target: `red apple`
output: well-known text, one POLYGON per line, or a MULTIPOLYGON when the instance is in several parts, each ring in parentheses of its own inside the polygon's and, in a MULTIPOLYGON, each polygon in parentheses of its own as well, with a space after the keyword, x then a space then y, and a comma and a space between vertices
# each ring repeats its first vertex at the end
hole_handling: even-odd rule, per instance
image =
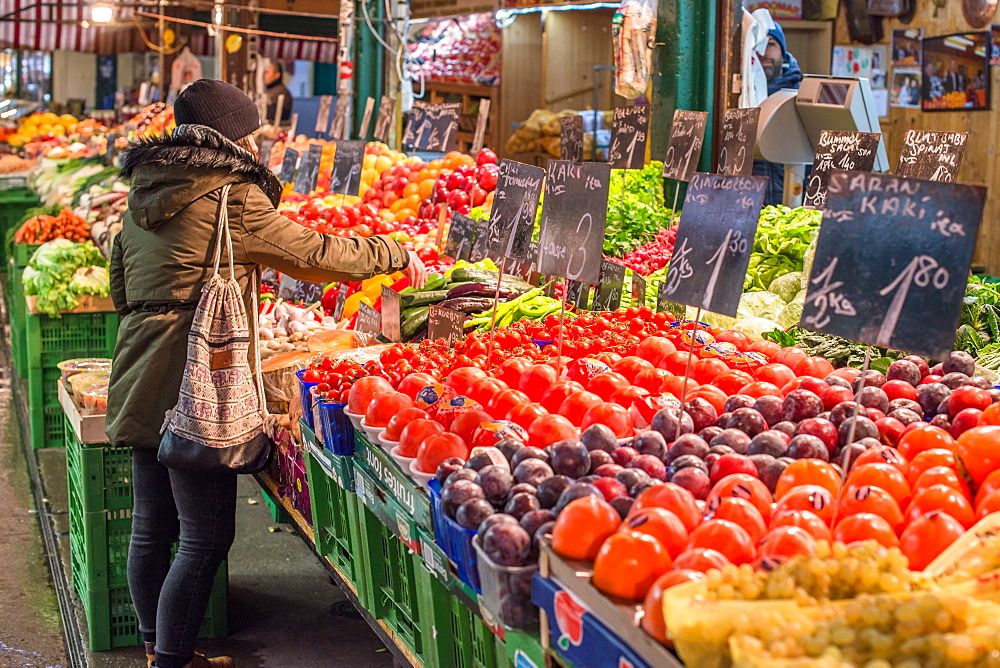
POLYGON ((727 475, 742 473, 751 475, 755 478, 759 478, 756 466, 750 458, 741 454, 729 453, 721 456, 711 467, 710 479, 712 486, 727 475))

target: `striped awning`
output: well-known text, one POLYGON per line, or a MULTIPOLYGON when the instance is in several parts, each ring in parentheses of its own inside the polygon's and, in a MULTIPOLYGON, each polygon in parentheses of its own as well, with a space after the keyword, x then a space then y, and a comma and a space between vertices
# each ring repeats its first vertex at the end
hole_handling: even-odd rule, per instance
POLYGON ((90 7, 78 2, 62 2, 58 0, 0 0, 0 16, 6 17, 0 24, 0 48, 9 48, 46 51, 59 50, 106 54, 146 50, 138 28, 130 24, 133 10, 123 7, 117 8, 116 21, 119 25, 102 25, 90 23, 86 28, 83 23, 90 20, 90 7))
MULTIPOLYGON (((318 41, 289 38, 282 38, 261 35, 258 39, 258 49, 261 56, 271 59, 286 62, 297 60, 305 60, 314 62, 336 64, 337 60, 337 43, 328 41, 318 41)), ((190 36, 189 46, 193 54, 199 56, 213 56, 215 52, 215 39, 209 36, 206 32, 198 31, 190 36)))

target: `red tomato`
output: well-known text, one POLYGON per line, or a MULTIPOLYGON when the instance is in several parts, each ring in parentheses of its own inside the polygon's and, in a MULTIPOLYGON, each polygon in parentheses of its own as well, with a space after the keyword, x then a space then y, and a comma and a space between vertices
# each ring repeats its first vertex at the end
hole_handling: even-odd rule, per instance
POLYGON ((650 362, 655 366, 661 366, 661 362, 670 354, 676 352, 676 348, 670 340, 664 337, 653 336, 645 339, 638 345, 635 351, 635 355, 650 362))
POLYGON ((781 346, 774 342, 763 340, 755 342, 749 346, 748 350, 752 352, 758 352, 766 356, 770 362, 774 362, 777 354, 782 350, 781 346))
POLYGON ((615 403, 606 402, 597 404, 589 409, 584 416, 580 427, 582 431, 594 424, 603 424, 609 427, 617 438, 625 438, 633 435, 632 421, 627 409, 615 403))
POLYGON ((518 390, 508 389, 499 392, 493 396, 488 405, 485 406, 487 412, 493 415, 506 415, 515 407, 519 405, 531 403, 531 400, 527 394, 518 390))
POLYGON ((586 390, 599 396, 605 401, 609 401, 611 396, 618 390, 626 388, 630 386, 629 381, 622 375, 612 371, 608 371, 597 375, 590 379, 585 386, 586 390))
POLYGON ((556 413, 564 401, 569 397, 576 393, 585 391, 583 385, 575 381, 560 381, 551 386, 542 397, 541 402, 542 407, 551 413, 556 413))
POLYGON ((364 415, 370 405, 377 395, 394 391, 391 385, 385 378, 378 376, 365 376, 354 382, 348 394, 347 410, 356 415, 364 415))
POLYGON ((660 392, 670 393, 680 400, 682 398, 687 399, 690 394, 698 388, 698 383, 692 379, 688 378, 685 391, 685 385, 683 376, 669 376, 663 383, 659 389, 660 392))
POLYGON ((403 428, 399 438, 399 446, 400 454, 405 457, 416 457, 421 444, 430 436, 444 432, 444 428, 438 422, 428 419, 418 419, 412 421, 403 428))
POLYGON ((913 570, 922 570, 942 552, 959 538, 964 532, 964 527, 960 522, 942 511, 933 511, 915 519, 909 524, 900 537, 900 548, 909 561, 909 567, 913 570))
POLYGON ((481 405, 487 406, 494 396, 500 392, 509 389, 506 383, 495 378, 485 378, 476 382, 470 390, 469 397, 481 405))
POLYGON ((647 360, 637 356, 628 356, 611 365, 613 371, 622 375, 632 384, 635 380, 637 375, 642 371, 656 368, 653 364, 647 360))
POLYGON ((778 387, 782 387, 794 379, 796 375, 791 369, 782 364, 772 363, 758 368, 754 373, 754 380, 770 383, 778 387))
POLYGON ((721 569, 731 562, 719 551, 708 548, 694 548, 683 552, 674 562, 674 570, 689 570, 701 573, 705 573, 714 569, 721 569))
POLYGON ((889 548, 900 546, 897 533, 883 517, 872 513, 861 512, 853 515, 843 517, 839 520, 834 533, 835 540, 847 544, 859 541, 874 540, 884 547, 889 548))
POLYGON ((737 394, 741 388, 754 381, 753 377, 748 373, 736 370, 730 370, 715 377, 711 383, 714 386, 718 388, 727 395, 737 394))
POLYGON ((548 364, 535 364, 525 369, 520 378, 518 386, 519 390, 523 392, 533 401, 539 401, 549 388, 557 381, 558 377, 556 369, 548 364))
POLYGON ((634 382, 635 385, 650 392, 659 392, 665 380, 674 375, 666 370, 657 368, 641 370, 636 376, 634 382))
POLYGON ((511 387, 518 387, 522 373, 533 364, 530 359, 523 357, 513 357, 504 361, 497 370, 495 376, 506 384, 511 387))
POLYGON ((416 469, 425 473, 435 473, 441 462, 451 457, 467 459, 469 451, 465 443, 459 436, 449 433, 442 433, 428 437, 419 447, 415 464, 416 469))
POLYGON ((393 441, 398 441, 403 430, 409 423, 415 420, 421 419, 425 420, 429 419, 427 412, 419 408, 411 407, 402 410, 391 418, 383 435, 386 440, 393 441))
POLYGON ((618 404, 626 408, 630 408, 635 401, 650 394, 650 392, 640 387, 629 386, 615 392, 610 398, 611 402, 618 404))
POLYGON ((578 392, 568 397, 560 406, 557 413, 566 418, 573 424, 579 427, 582 423, 585 415, 591 408, 603 402, 598 395, 585 391, 578 392))
POLYGON ((721 389, 713 385, 701 385, 693 391, 689 391, 686 397, 686 402, 694 398, 702 398, 712 404, 719 416, 724 412, 724 408, 728 395, 721 389))
POLYGON ((948 410, 951 415, 955 415, 962 410, 969 408, 984 410, 992 404, 992 398, 986 390, 977 387, 969 386, 961 386, 951 391, 947 401, 948 410))
POLYGON ((919 398, 916 388, 906 381, 899 379, 887 381, 881 388, 886 394, 890 401, 897 399, 907 399, 915 401, 919 398))
POLYGON ((825 410, 830 410, 839 403, 846 401, 853 401, 855 396, 851 389, 835 385, 825 389, 820 396, 823 401, 825 410))
POLYGON ((741 352, 748 350, 753 343, 752 339, 747 335, 742 332, 735 330, 724 330, 715 336, 716 342, 732 343, 741 352))
POLYGON ((444 381, 444 385, 452 388, 460 395, 467 396, 475 383, 482 379, 487 378, 486 372, 476 367, 462 367, 451 372, 444 381))
POLYGON ((579 434, 578 429, 571 422, 561 415, 548 414, 537 418, 528 428, 529 441, 528 445, 542 449, 551 444, 564 440, 577 438, 579 434))
POLYGON ((691 360, 692 367, 695 359, 688 350, 683 351, 677 351, 666 355, 658 366, 660 368, 665 369, 673 375, 684 376, 688 367, 689 360, 691 360))
POLYGON ((907 520, 911 523, 923 515, 935 511, 942 511, 961 523, 966 530, 975 523, 975 512, 968 499, 958 490, 948 485, 936 484, 914 493, 913 499, 906 511, 907 520))
POLYGON ((455 417, 450 426, 450 431, 460 437, 467 443, 471 443, 474 433, 479 426, 484 423, 490 422, 494 419, 491 415, 483 411, 467 411, 469 412, 460 413, 455 417))
POLYGON ((834 371, 834 367, 829 361, 822 357, 816 356, 807 356, 796 363, 792 368, 795 376, 810 376, 815 378, 824 379, 834 371))
POLYGON ((800 361, 806 358, 807 354, 801 349, 793 346, 793 347, 782 348, 774 357, 773 361, 794 369, 795 365, 800 361))
POLYGON ((729 371, 728 365, 720 359, 714 358, 697 359, 692 365, 691 376, 698 384, 706 384, 710 383, 718 376, 729 371))
POLYGON ((779 387, 771 383, 763 382, 755 382, 745 386, 739 390, 739 394, 744 394, 756 398, 763 396, 775 396, 783 398, 784 395, 779 387))
POLYGON ((527 430, 534 421, 538 418, 548 414, 548 412, 537 403, 519 403, 514 406, 504 415, 503 419, 511 421, 519 425, 527 430))
POLYGON ((369 427, 386 427, 393 417, 402 410, 413 407, 413 400, 405 394, 398 392, 392 392, 379 395, 369 405, 364 421, 369 427))
POLYGON ((861 370, 853 367, 843 367, 839 369, 836 369, 831 375, 837 376, 844 379, 850 383, 861 374, 861 370))
POLYGON ((704 522, 691 532, 686 549, 703 548, 714 550, 722 554, 732 563, 738 565, 752 562, 756 555, 753 541, 747 531, 734 522, 722 519, 714 519, 704 522))

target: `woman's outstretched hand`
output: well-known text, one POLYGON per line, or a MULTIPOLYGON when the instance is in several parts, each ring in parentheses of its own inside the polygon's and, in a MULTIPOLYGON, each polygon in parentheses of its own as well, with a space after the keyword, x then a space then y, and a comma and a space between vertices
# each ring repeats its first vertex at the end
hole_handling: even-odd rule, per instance
POLYGON ((414 251, 408 251, 410 260, 408 265, 404 271, 405 276, 409 279, 410 286, 416 289, 422 288, 426 283, 428 276, 427 270, 423 262, 414 251))

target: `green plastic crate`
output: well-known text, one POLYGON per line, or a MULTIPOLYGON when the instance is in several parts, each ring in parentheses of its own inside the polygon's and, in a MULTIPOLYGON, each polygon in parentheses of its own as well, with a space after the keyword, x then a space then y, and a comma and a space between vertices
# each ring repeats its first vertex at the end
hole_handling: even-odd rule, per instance
POLYGON ((1 242, 6 238, 8 230, 21 224, 25 218, 27 210, 40 205, 40 200, 28 187, 15 187, 0 191, 0 262, 6 262, 6 244, 1 242))
MULTIPOLYGON (((128 586, 101 590, 77 589, 87 619, 89 647, 93 651, 103 651, 119 647, 137 646, 143 644, 128 586)), ((203 638, 216 638, 228 635, 228 565, 224 561, 217 573, 212 593, 199 636, 203 638)))
POLYGON ((356 556, 359 548, 356 527, 359 502, 356 495, 338 485, 331 468, 327 466, 324 454, 318 454, 311 447, 304 454, 313 519, 313 529, 317 553, 321 556, 328 558, 350 584, 357 588, 360 580, 360 562, 356 556))
POLYGON ((58 399, 58 383, 61 373, 55 366, 43 368, 32 366, 27 370, 30 436, 33 449, 65 446, 66 439, 65 413, 58 399))
POLYGON ((71 576, 76 590, 96 591, 128 586, 127 561, 132 522, 131 517, 131 508, 106 511, 84 512, 78 490, 71 486, 69 490, 69 525, 71 576))
POLYGON ((27 265, 35 251, 42 245, 40 244, 14 244, 13 249, 13 258, 15 266, 23 269, 27 265))
POLYGON ((66 436, 66 448, 68 487, 77 491, 83 512, 125 509, 131 508, 133 500, 131 476, 132 476, 132 448, 116 448, 108 445, 90 446, 81 443, 67 420, 63 423, 66 436))
POLYGON ((13 259, 9 259, 7 264, 8 270, 5 292, 11 336, 11 359, 13 366, 19 377, 24 377, 27 369, 26 331, 25 315, 26 305, 24 301, 21 277, 23 269, 15 266, 13 259))
POLYGON ((420 595, 420 618, 423 637, 426 641, 422 659, 425 666, 448 666, 452 668, 496 668, 507 665, 506 651, 502 643, 490 630, 478 615, 472 611, 456 597, 450 594, 442 583, 425 568, 418 571, 418 591, 420 595))

